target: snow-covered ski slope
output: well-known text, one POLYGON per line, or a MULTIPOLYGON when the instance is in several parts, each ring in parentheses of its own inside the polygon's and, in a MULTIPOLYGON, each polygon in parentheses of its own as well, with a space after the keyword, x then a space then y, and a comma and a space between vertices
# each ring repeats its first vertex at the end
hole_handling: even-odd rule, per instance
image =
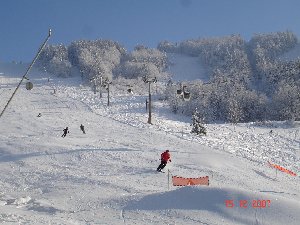
POLYGON ((199 58, 200 57, 196 57, 188 56, 183 54, 175 53, 167 53, 167 57, 169 62, 169 66, 166 70, 171 74, 173 79, 179 81, 187 81, 199 79, 198 80, 208 81, 209 79, 206 71, 199 58))
MULTIPOLYGON (((81 87, 79 78, 59 79, 52 77, 48 80, 48 75, 34 71, 28 75, 35 87, 29 92, 23 84, 1 119, 0 147, 0 224, 127 224, 207 224, 211 225, 232 224, 281 224, 298 225, 300 220, 300 162, 300 140, 299 124, 292 127, 286 123, 272 122, 264 124, 208 124, 208 135, 204 137, 196 137, 190 134, 190 118, 174 115, 165 107, 165 103, 158 101, 158 97, 154 95, 153 125, 146 124, 148 116, 145 110, 145 101, 146 95, 114 94, 111 100, 111 107, 106 107, 106 98, 99 100, 99 93, 95 94, 88 88, 81 87), (167 167, 173 175, 188 177, 210 176, 210 186, 188 187, 168 187, 168 173, 156 173, 155 169, 159 165, 160 152, 169 148, 173 160, 167 167), (273 170, 266 164, 267 160, 279 164, 297 173, 297 177, 273 170), (61 137, 62 131, 68 125, 70 132, 65 139, 61 137), (85 126, 86 134, 82 134, 79 127, 81 123, 85 126), (265 208, 258 208, 258 203, 266 204, 265 208), (245 209, 239 205, 246 199, 245 209), (37 118, 38 112, 43 115, 37 118)), ((0 64, 0 104, 2 109, 25 71, 25 66, 13 66, 0 64)))

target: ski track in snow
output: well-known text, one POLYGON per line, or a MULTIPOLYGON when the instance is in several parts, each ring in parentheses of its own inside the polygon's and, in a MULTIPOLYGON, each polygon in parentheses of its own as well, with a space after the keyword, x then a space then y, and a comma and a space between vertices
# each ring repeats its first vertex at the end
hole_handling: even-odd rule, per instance
MULTIPOLYGON (((112 93, 111 106, 106 106, 106 95, 101 99, 88 88, 79 88, 80 81, 75 77, 61 80, 52 77, 48 83, 48 77, 37 72, 29 76, 35 87, 29 92, 22 86, 1 119, 2 124, 5 128, 0 133, 0 170, 0 224, 7 224, 214 224, 281 224, 286 223, 294 225, 299 223, 300 195, 299 176, 295 177, 279 172, 277 173, 266 165, 267 161, 277 163, 300 174, 299 156, 300 140, 299 125, 291 128, 283 122, 236 124, 207 124, 208 135, 199 137, 190 134, 190 118, 170 113, 164 102, 158 101, 158 96, 154 95, 153 118, 153 125, 147 124, 148 115, 145 110, 145 101, 147 95, 136 95, 112 93), (166 165, 173 175, 193 177, 210 175, 210 187, 171 187, 167 191, 167 174, 156 174, 155 169, 158 165, 161 151, 170 148, 173 163, 166 165), (251 207, 251 201, 257 199, 270 199, 271 206, 262 210, 251 207), (238 200, 247 199, 249 204, 247 209, 238 208, 238 200), (231 209, 226 207, 224 201, 232 198, 237 206, 231 209), (71 129, 66 138, 61 138, 62 130, 67 126, 71 129), (87 134, 83 135, 79 128, 81 123, 85 125, 87 134), (38 118, 37 113, 43 114, 38 118)), ((19 80, 12 72, 0 76, 0 105, 4 106, 19 80)))

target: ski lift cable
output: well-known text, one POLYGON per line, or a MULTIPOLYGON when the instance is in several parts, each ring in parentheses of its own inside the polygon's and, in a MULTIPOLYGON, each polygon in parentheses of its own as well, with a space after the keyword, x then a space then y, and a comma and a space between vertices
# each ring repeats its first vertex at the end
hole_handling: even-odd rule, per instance
POLYGON ((24 80, 31 69, 33 65, 39 56, 41 52, 45 46, 49 39, 51 35, 51 29, 49 29, 48 35, 41 47, 39 49, 35 57, 32 62, 23 76, 21 80, 17 86, 15 90, 7 103, 2 111, 0 115, 1 118, 4 113, 4 112, 13 98, 23 81, 24 80))

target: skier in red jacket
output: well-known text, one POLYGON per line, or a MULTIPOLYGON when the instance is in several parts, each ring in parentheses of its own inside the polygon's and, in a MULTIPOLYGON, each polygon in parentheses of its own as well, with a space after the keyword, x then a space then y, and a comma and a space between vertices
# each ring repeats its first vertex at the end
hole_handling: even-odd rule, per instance
POLYGON ((160 172, 161 172, 161 171, 166 165, 168 161, 171 162, 169 150, 164 151, 166 152, 161 153, 161 164, 158 166, 157 171, 160 172))

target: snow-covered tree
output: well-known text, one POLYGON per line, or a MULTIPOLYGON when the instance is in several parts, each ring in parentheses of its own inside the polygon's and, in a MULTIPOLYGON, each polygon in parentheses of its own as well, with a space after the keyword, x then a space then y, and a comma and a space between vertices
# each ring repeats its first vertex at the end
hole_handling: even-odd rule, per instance
POLYGON ((256 34, 253 36, 248 44, 249 53, 252 66, 253 66, 255 77, 258 81, 263 83, 263 84, 261 89, 265 89, 265 85, 268 85, 268 79, 269 70, 273 70, 274 66, 277 57, 293 48, 298 42, 296 35, 289 31, 279 32, 264 34, 256 34))
MULTIPOLYGON (((278 32, 269 34, 257 35, 248 44, 238 35, 216 38, 191 40, 185 41, 180 44, 181 53, 193 56, 198 56, 206 67, 211 75, 209 84, 190 87, 192 97, 190 102, 182 102, 171 96, 167 98, 172 106, 178 111, 190 115, 192 110, 196 108, 201 109, 201 114, 209 121, 219 120, 233 122, 244 122, 260 120, 281 115, 280 118, 287 118, 287 114, 292 114, 284 107, 285 114, 282 110, 274 110, 274 106, 279 99, 286 99, 287 94, 283 94, 288 90, 286 85, 298 87, 300 76, 300 62, 296 61, 290 62, 277 61, 276 57, 294 47, 298 40, 292 32, 278 32), (276 98, 270 98, 274 93, 277 89, 276 98), (285 88, 278 88, 285 83, 285 88), (256 91, 252 89, 258 87, 256 91)), ((292 95, 291 99, 295 102, 295 96, 292 95)), ((293 109, 298 109, 294 104, 293 109)))
POLYGON ((272 103, 273 115, 277 116, 273 119, 282 120, 299 120, 300 118, 300 82, 297 82, 293 84, 283 81, 279 83, 278 88, 275 92, 272 103))
POLYGON ((180 45, 181 53, 200 58, 199 62, 201 61, 203 65, 207 68, 208 72, 212 78, 220 76, 226 76, 231 79, 233 79, 237 82, 242 83, 246 86, 252 85, 250 80, 252 75, 251 66, 248 59, 246 42, 242 39, 240 35, 233 35, 229 36, 216 38, 189 40, 182 42, 180 45))
POLYGON ((128 61, 121 64, 114 70, 114 74, 117 76, 122 76, 129 79, 141 77, 158 77, 159 75, 159 71, 157 67, 152 63, 149 63, 133 62, 128 61))
POLYGON ((233 95, 231 99, 230 97, 228 100, 228 118, 229 122, 236 124, 237 123, 241 121, 242 121, 243 117, 243 111, 241 105, 241 104, 233 95))
POLYGON ((207 133, 206 128, 204 126, 204 117, 203 119, 199 113, 198 113, 197 109, 196 109, 193 114, 192 117, 192 122, 191 124, 192 128, 191 133, 196 133, 194 134, 199 135, 203 134, 206 135, 207 133))
POLYGON ((37 67, 44 71, 46 71, 55 75, 63 77, 67 77, 71 75, 72 67, 71 63, 69 62, 68 55, 68 51, 66 46, 62 45, 47 45, 43 50, 39 56, 36 62, 37 67))
POLYGON ((288 61, 280 60, 278 56, 288 51, 297 44, 297 37, 290 31, 266 34, 256 34, 248 43, 243 40, 240 35, 233 35, 224 37, 187 40, 177 44, 166 41, 159 42, 157 50, 138 44, 131 53, 126 53, 125 49, 116 42, 109 40, 84 40, 72 42, 70 46, 58 45, 59 46, 50 45, 45 48, 38 59, 37 64, 41 69, 59 76, 70 76, 76 68, 83 77, 93 81, 93 84, 100 85, 100 81, 106 79, 110 80, 114 79, 119 81, 118 86, 121 90, 125 79, 137 90, 141 92, 145 91, 145 85, 143 79, 152 79, 156 77, 159 82, 170 80, 170 75, 166 73, 167 63, 167 53, 177 53, 197 57, 210 75, 209 82, 196 81, 186 82, 186 86, 191 95, 190 101, 185 101, 175 93, 182 88, 182 84, 156 85, 156 93, 160 93, 165 89, 164 96, 158 98, 167 100, 173 112, 191 116, 196 108, 198 116, 206 119, 206 122, 220 120, 234 123, 268 119, 272 118, 277 120, 290 119, 299 119, 299 114, 300 60, 288 61))
POLYGON ((263 49, 264 51, 264 56, 273 59, 279 55, 285 52, 286 52, 292 48, 297 44, 298 40, 297 41, 297 36, 290 31, 287 31, 283 32, 278 32, 263 34, 255 34, 251 39, 249 43, 251 49, 256 50, 258 47, 263 49))
POLYGON ((156 49, 150 49, 143 46, 137 46, 134 51, 126 55, 123 59, 121 64, 113 70, 115 76, 122 76, 129 79, 141 77, 147 77, 152 78, 157 77, 158 81, 161 78, 165 79, 165 73, 162 73, 166 67, 167 59, 165 54, 156 49))
POLYGON ((162 41, 158 44, 157 48, 159 51, 169 53, 180 53, 180 49, 178 44, 176 43, 172 43, 168 41, 162 41))
POLYGON ((95 79, 100 80, 100 77, 111 80, 113 75, 112 72, 115 67, 119 65, 122 58, 126 53, 125 49, 116 42, 109 40, 98 40, 92 41, 83 40, 79 41, 72 42, 68 49, 70 61, 71 61, 72 65, 76 65, 83 75, 89 79, 95 79))
POLYGON ((202 52, 203 54, 203 47, 207 42, 209 40, 205 39, 191 39, 193 40, 188 40, 184 41, 179 44, 180 52, 187 55, 194 57, 198 57, 202 52))
POLYGON ((138 48, 130 53, 129 55, 128 53, 126 60, 132 62, 147 63, 151 63, 155 65, 160 72, 164 70, 166 67, 167 59, 166 55, 162 52, 156 49, 140 48, 138 48))

